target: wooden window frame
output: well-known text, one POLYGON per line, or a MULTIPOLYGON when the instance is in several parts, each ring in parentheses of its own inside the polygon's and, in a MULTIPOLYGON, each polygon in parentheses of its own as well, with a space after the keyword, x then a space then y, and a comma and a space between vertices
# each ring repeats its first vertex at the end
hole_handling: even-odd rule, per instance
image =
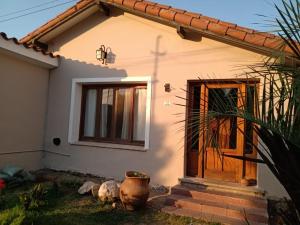
POLYGON ((135 90, 140 89, 147 89, 147 83, 136 83, 126 84, 114 83, 112 84, 82 84, 81 107, 80 122, 79 137, 79 141, 97 142, 104 143, 120 144, 141 146, 145 146, 145 141, 137 141, 133 140, 134 115, 135 90), (116 91, 122 88, 126 88, 130 89, 131 93, 131 106, 130 110, 129 131, 129 138, 125 140, 123 139, 116 138, 116 127, 115 129, 116 121, 116 91), (110 133, 109 138, 100 137, 101 112, 102 112, 101 108, 102 104, 101 105, 102 99, 102 90, 110 88, 113 89, 113 101, 112 110, 111 129, 110 133), (96 102, 96 108, 95 129, 95 137, 90 137, 84 136, 85 113, 87 92, 90 89, 96 89, 97 93, 96 102))

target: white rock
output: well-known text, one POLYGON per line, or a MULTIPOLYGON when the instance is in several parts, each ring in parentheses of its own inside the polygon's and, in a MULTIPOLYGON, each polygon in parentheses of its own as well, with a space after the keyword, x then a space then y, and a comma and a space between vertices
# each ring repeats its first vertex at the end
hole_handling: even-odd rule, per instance
POLYGON ((93 197, 97 198, 98 196, 98 192, 100 188, 101 185, 99 184, 97 184, 93 186, 91 191, 93 196, 93 197))
POLYGON ((91 191, 94 185, 95 185, 97 184, 91 181, 89 181, 85 182, 78 190, 78 193, 81 194, 85 194, 91 191))
POLYGON ((113 180, 112 180, 104 182, 101 186, 98 192, 98 196, 101 201, 111 201, 115 198, 119 198, 119 187, 117 182, 113 180))

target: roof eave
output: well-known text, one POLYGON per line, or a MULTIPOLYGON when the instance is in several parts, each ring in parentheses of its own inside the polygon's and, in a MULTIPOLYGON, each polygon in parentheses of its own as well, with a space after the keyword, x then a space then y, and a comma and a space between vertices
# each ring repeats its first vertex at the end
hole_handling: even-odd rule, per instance
POLYGON ((38 52, 31 48, 27 48, 22 45, 19 45, 15 43, 11 40, 6 40, 2 38, 0 38, 0 52, 23 60, 36 65, 49 69, 57 68, 59 65, 59 57, 52 57, 48 55, 46 55, 40 52, 38 52))
MULTIPOLYGON (((129 13, 153 20, 173 27, 176 28, 179 26, 184 28, 190 30, 197 32, 203 36, 204 37, 225 43, 248 50, 264 55, 269 56, 276 54, 276 50, 262 46, 258 46, 244 41, 232 38, 229 36, 218 35, 218 34, 205 30, 198 29, 189 25, 181 24, 175 21, 171 21, 158 16, 151 15, 147 13, 127 8, 118 4, 109 2, 109 5, 113 5, 113 6, 129 13)), ((291 54, 286 53, 283 53, 287 55, 285 56, 291 56, 291 54)))
MULTIPOLYGON (((244 38, 240 38, 230 37, 233 35, 227 35, 227 32, 232 24, 217 20, 217 23, 209 22, 211 24, 217 25, 221 24, 221 27, 228 26, 227 29, 223 35, 221 35, 216 32, 211 31, 207 26, 205 30, 194 26, 193 27, 192 18, 189 23, 182 24, 179 20, 174 17, 173 20, 164 18, 158 12, 158 15, 154 15, 146 10, 136 9, 135 5, 130 7, 125 3, 113 0, 86 0, 86 3, 82 0, 75 5, 83 3, 88 5, 86 5, 74 13, 68 12, 74 8, 71 8, 64 12, 70 15, 52 26, 46 29, 47 24, 43 25, 38 33, 38 29, 20 40, 29 43, 36 40, 46 43, 76 23, 77 23, 85 18, 83 12, 85 12, 89 9, 95 9, 89 13, 95 12, 97 10, 101 9, 100 5, 106 6, 107 8, 112 7, 117 8, 123 11, 149 19, 172 27, 185 29, 200 33, 204 37, 218 41, 249 50, 263 55, 270 56, 280 55, 285 57, 289 57, 293 58, 293 53, 282 46, 275 47, 274 44, 270 46, 270 39, 267 43, 267 39, 276 37, 275 35, 271 34, 260 35, 261 32, 253 33, 256 31, 242 27, 238 28, 239 32, 244 32, 245 34, 244 38), (259 40, 257 44, 255 40, 251 40, 251 35, 255 37, 259 36, 265 39, 263 40, 259 40), (98 6, 94 8, 91 6, 98 6), (42 30, 44 26, 45 30, 42 30)), ((172 9, 170 6, 168 9, 178 11, 178 9, 172 9)), ((161 10, 162 10, 164 6, 160 4, 161 10)), ((209 18, 213 21, 216 20, 213 18, 209 18)), ((275 39, 271 41, 279 41, 275 39)), ((279 43, 283 43, 281 39, 279 43)), ((200 17, 202 15, 196 14, 200 17)), ((148 4, 152 3, 147 1, 148 4)), ((58 16, 59 18, 63 13, 58 16)), ((102 10, 105 14, 105 10, 102 10)), ((236 24, 235 27, 239 27, 236 24)), ((134 2, 134 0, 129 1, 134 2)))

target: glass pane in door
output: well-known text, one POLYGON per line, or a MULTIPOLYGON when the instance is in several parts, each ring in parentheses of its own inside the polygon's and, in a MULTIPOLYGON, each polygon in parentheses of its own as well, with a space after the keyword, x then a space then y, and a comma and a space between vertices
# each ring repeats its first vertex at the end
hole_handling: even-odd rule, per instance
POLYGON ((238 95, 238 88, 208 88, 208 107, 209 115, 215 114, 213 116, 209 116, 208 121, 208 147, 217 147, 223 149, 236 149, 237 141, 237 118, 233 116, 224 116, 224 113, 228 114, 228 112, 232 112, 237 109, 238 95))

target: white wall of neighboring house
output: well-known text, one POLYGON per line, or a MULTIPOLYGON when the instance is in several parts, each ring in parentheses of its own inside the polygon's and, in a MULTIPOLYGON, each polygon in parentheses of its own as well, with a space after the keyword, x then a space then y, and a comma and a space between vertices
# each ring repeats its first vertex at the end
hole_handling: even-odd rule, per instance
MULTIPOLYGON (((46 115, 47 100, 49 73, 48 69, 42 67, 25 60, 17 54, 8 54, 4 51, 0 51, 0 168, 9 165, 17 165, 29 170, 35 170, 43 167, 42 162, 42 152, 44 144, 45 119, 46 115)), ((3 40, 9 45, 12 44, 7 41, 3 40)), ((34 51, 30 49, 25 51, 34 51)))
MULTIPOLYGON (((185 92, 180 89, 186 89, 187 79, 207 78, 236 78, 236 74, 241 74, 241 65, 247 65, 261 60, 262 56, 253 52, 198 36, 194 36, 190 39, 181 39, 174 28, 126 13, 113 10, 111 17, 104 17, 98 13, 81 22, 48 43, 51 49, 62 56, 60 67, 51 71, 49 83, 49 94, 45 143, 46 155, 43 162, 45 166, 53 169, 78 171, 122 179, 126 170, 139 170, 150 174, 152 182, 167 185, 173 185, 177 183, 179 178, 184 176, 185 165, 184 140, 184 123, 175 126, 175 122, 184 119, 185 107, 176 106, 174 103, 184 103, 176 95, 185 97, 185 92), (135 77, 151 77, 152 87, 149 144, 148 149, 110 145, 75 142, 76 138, 70 142, 70 115, 79 115, 78 109, 71 107, 72 91, 72 83, 75 79, 106 78, 112 78, 116 79, 130 77, 133 81, 135 77), (109 56, 113 59, 105 66, 95 59, 95 52, 102 44, 110 48, 109 56), (164 83, 171 83, 172 92, 168 93, 164 91, 164 83), (57 137, 63 141, 58 147, 54 145, 52 140, 57 137), (176 117, 174 113, 183 113, 181 117, 176 117)), ((258 166, 258 188, 267 189, 270 195, 285 195, 281 186, 265 168, 258 166)), ((73 94, 80 98, 80 85, 79 91, 73 94)), ((41 104, 44 100, 40 97, 41 104)))

